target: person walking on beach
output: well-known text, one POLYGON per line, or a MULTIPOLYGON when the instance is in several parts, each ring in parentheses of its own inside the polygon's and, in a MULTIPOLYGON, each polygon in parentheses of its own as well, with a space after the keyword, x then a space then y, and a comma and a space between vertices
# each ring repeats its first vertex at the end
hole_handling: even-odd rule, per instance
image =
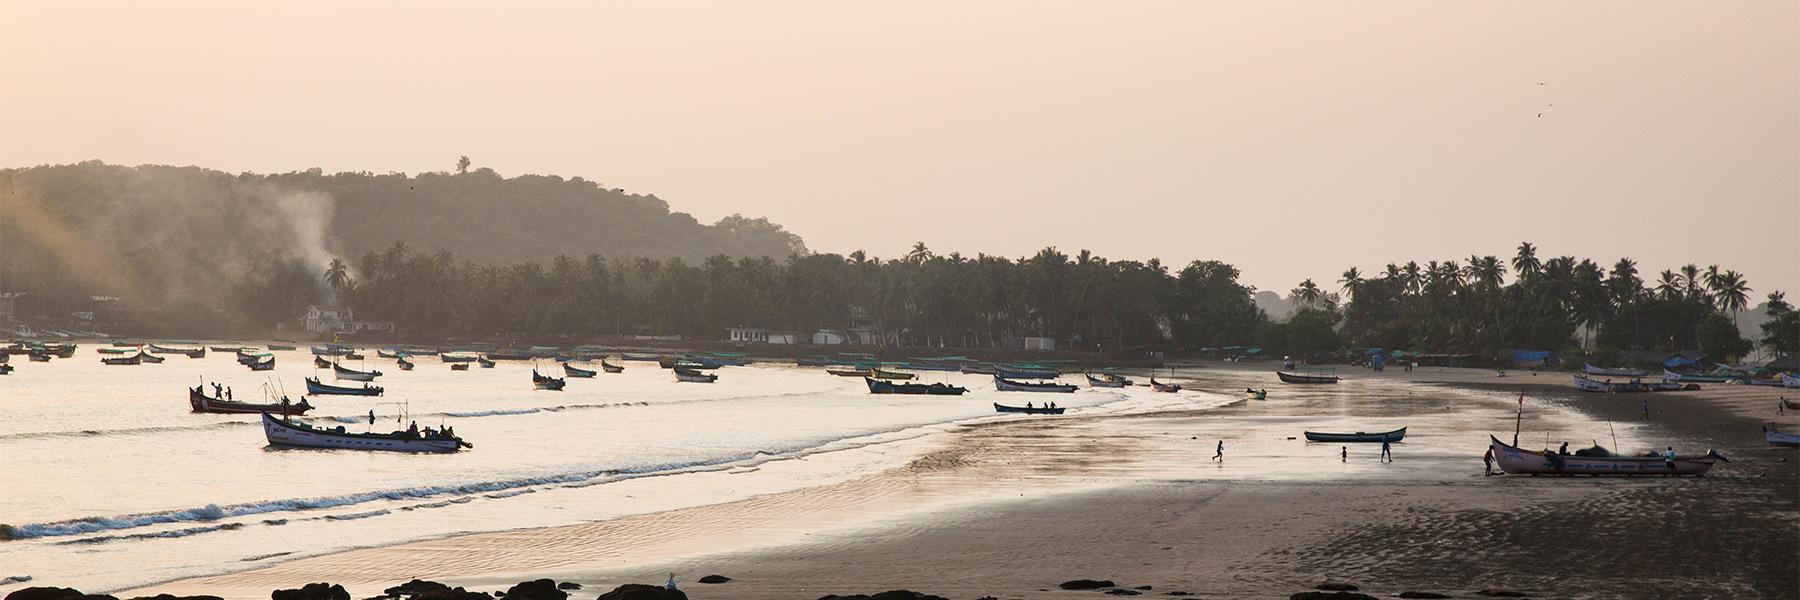
POLYGON ((1671 447, 1667 447, 1664 454, 1665 464, 1669 471, 1672 473, 1676 471, 1676 454, 1671 447))
POLYGON ((1650 416, 1650 412, 1647 397, 1641 401, 1641 418, 1647 420, 1650 416))
POLYGON ((1491 476, 1493 472, 1494 454, 1491 445, 1484 454, 1484 476, 1491 476))
POLYGON ((372 427, 376 422, 376 417, 375 412, 372 408, 368 415, 369 423, 372 427))
POLYGON ((1347 462, 1347 446, 1341 446, 1341 453, 1340 457, 1342 462, 1347 462))
POLYGON ((1217 443, 1216 453, 1211 459, 1222 463, 1222 459, 1223 449, 1224 445, 1222 439, 1217 443))
POLYGON ((1777 415, 1785 415, 1785 396, 1783 396, 1777 400, 1777 415))
POLYGON ((1386 462, 1392 462, 1391 449, 1390 443, 1387 439, 1383 439, 1381 447, 1381 452, 1380 459, 1386 462))

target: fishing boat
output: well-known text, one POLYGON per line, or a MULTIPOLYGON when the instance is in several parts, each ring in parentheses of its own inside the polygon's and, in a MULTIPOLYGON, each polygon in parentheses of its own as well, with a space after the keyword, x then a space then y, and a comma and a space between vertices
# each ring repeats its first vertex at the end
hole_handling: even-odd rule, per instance
POLYGON ((102 363, 106 365, 138 365, 142 363, 141 355, 130 355, 132 356, 114 357, 102 357, 102 363))
POLYGON ((1267 396, 1267 392, 1266 389, 1247 389, 1245 395, 1247 400, 1266 400, 1267 396))
POLYGON ((679 367, 672 369, 676 382, 715 383, 719 377, 715 374, 703 373, 699 371, 687 368, 679 367))
POLYGON ((1663 382, 1692 383, 1725 383, 1741 379, 1743 377, 1730 375, 1707 375, 1677 372, 1664 368, 1663 375, 1663 382))
POLYGON ((1334 374, 1329 374, 1322 372, 1308 373, 1284 371, 1277 371, 1278 378, 1284 383, 1297 384, 1336 384, 1342 379, 1334 374))
POLYGON ((14 371, 14 367, 11 365, 0 361, 0 375, 4 375, 12 373, 14 371))
POLYGON ((1003 405, 998 403, 992 403, 997 413, 1003 413, 1047 414, 1054 415, 1059 415, 1064 413, 1066 407, 1037 407, 1029 406, 1023 407, 1003 405))
POLYGON ((288 415, 302 415, 314 408, 303 398, 297 403, 288 402, 284 396, 280 402, 264 403, 240 402, 207 396, 201 387, 189 388, 189 400, 193 413, 239 414, 274 413, 288 415))
POLYGON ((142 352, 140 352, 135 356, 144 363, 157 364, 164 363, 166 359, 160 356, 155 355, 142 352))
POLYGON ((275 358, 272 354, 265 356, 259 360, 242 363, 252 371, 271 371, 275 366, 275 358))
POLYGON ((961 373, 966 374, 993 375, 997 374, 997 369, 990 365, 961 365, 959 369, 961 373))
POLYGON ((565 362, 562 366, 567 377, 591 378, 597 375, 597 371, 580 368, 565 362))
POLYGON ((493 368, 497 365, 495 361, 485 356, 476 356, 476 363, 482 368, 493 368))
POLYGON ((993 376, 996 389, 1000 391, 1069 393, 1076 391, 1077 386, 1070 384, 1046 383, 1034 383, 1022 382, 1008 379, 997 374, 993 376))
POLYGON ((1800 378, 1791 373, 1785 372, 1781 374, 1780 378, 1784 386, 1790 388, 1800 388, 1800 378))
POLYGON ((1640 369, 1622 368, 1607 368, 1597 367, 1591 364, 1584 364, 1583 372, 1586 374, 1607 377, 1644 377, 1649 375, 1648 371, 1640 369))
POLYGON ((293 351, 297 349, 297 345, 285 344, 270 344, 265 347, 272 351, 293 351))
POLYGON ((266 357, 273 357, 273 353, 264 353, 252 352, 244 350, 240 350, 235 353, 235 360, 240 364, 248 364, 259 361, 266 357))
POLYGON ((265 412, 262 417, 266 437, 270 445, 316 448, 410 452, 454 452, 462 448, 473 448, 472 444, 450 434, 437 433, 426 437, 410 431, 399 431, 385 434, 371 433, 347 433, 342 425, 328 429, 315 427, 284 418, 277 417, 265 412))
POLYGON ((634 361, 647 362, 658 361, 659 357, 657 355, 645 354, 640 354, 622 353, 620 357, 622 361, 634 361))
POLYGON ((1090 387, 1109 388, 1122 388, 1134 385, 1131 380, 1115 374, 1103 373, 1097 376, 1091 373, 1084 375, 1090 387))
POLYGON ((104 347, 96 349, 98 353, 110 355, 124 355, 138 352, 141 349, 137 347, 104 347))
POLYGON ((343 354, 343 358, 349 360, 364 360, 367 358, 365 356, 359 353, 353 351, 344 355, 343 354))
POLYGON ((209 346, 208 349, 213 352, 220 353, 236 353, 243 349, 243 346, 209 346))
POLYGON ((156 354, 187 354, 192 349, 169 347, 151 343, 148 347, 149 352, 156 354))
POLYGON ((379 396, 385 391, 382 387, 374 386, 364 383, 362 387, 348 387, 324 384, 316 378, 306 377, 305 381, 308 393, 314 395, 341 395, 364 396, 379 396))
POLYGON ((1583 392, 1606 393, 1637 393, 1679 391, 1699 389, 1697 385, 1674 382, 1666 382, 1646 383, 1639 379, 1633 379, 1628 382, 1613 382, 1609 380, 1596 380, 1577 373, 1574 377, 1575 388, 1583 392))
POLYGON ((1764 425, 1763 429, 1766 441, 1771 445, 1789 447, 1800 447, 1800 434, 1780 432, 1773 427, 1768 425, 1764 425))
POLYGON ((873 374, 872 370, 853 370, 831 369, 826 369, 827 373, 835 376, 844 377, 868 377, 873 374))
POLYGON ((1349 443, 1363 443, 1400 442, 1405 436, 1407 428, 1403 427, 1396 430, 1378 433, 1357 432, 1353 433, 1334 433, 1306 431, 1304 435, 1307 441, 1316 442, 1349 443))
POLYGON ((402 356, 398 358, 396 363, 399 368, 404 371, 410 371, 414 369, 416 365, 405 356, 402 356))
POLYGON ((405 353, 397 351, 391 351, 383 349, 378 349, 377 354, 379 358, 397 359, 405 356, 405 353))
POLYGON ((1540 452, 1530 452, 1505 443, 1490 435, 1491 447, 1496 463, 1506 474, 1550 475, 1615 475, 1619 476, 1674 475, 1688 475, 1701 476, 1718 462, 1730 462, 1724 456, 1710 450, 1704 455, 1697 457, 1676 457, 1672 468, 1662 456, 1593 456, 1559 455, 1547 450, 1540 452))
POLYGON ((886 380, 911 380, 915 378, 915 374, 884 370, 877 368, 871 370, 869 377, 886 380))
POLYGON ((609 363, 602 359, 600 365, 603 371, 610 374, 615 374, 620 373, 624 370, 624 366, 614 365, 609 363))
POLYGON ((343 367, 339 364, 333 363, 332 368, 335 378, 339 380, 357 381, 364 382, 372 381, 383 374, 379 370, 363 371, 359 371, 343 367))
POLYGON ((1150 387, 1155 392, 1160 392, 1173 393, 1178 392, 1183 388, 1178 384, 1158 382, 1153 376, 1150 381, 1150 387))
POLYGON ((1780 387, 1784 387, 1784 384, 1779 377, 1767 379, 1750 378, 1743 380, 1744 384, 1755 386, 1780 387))
POLYGON ((1028 368, 998 367, 995 371, 996 375, 1011 379, 1056 379, 1061 376, 1059 371, 1052 369, 1028 368))
POLYGON ((941 383, 924 384, 906 383, 898 383, 870 378, 864 378, 871 394, 943 395, 960 395, 967 392, 967 388, 941 383))
POLYGON ((824 367, 832 364, 831 360, 823 357, 796 357, 795 362, 796 366, 809 367, 824 367))
POLYGON ((454 363, 450 365, 451 370, 456 371, 465 371, 469 370, 469 363, 454 363))
POLYGON ((28 360, 32 362, 48 362, 52 359, 52 355, 47 353, 36 351, 28 353, 28 360))
MULTIPOLYGON (((310 349, 312 354, 320 356, 345 356, 353 353, 353 348, 341 345, 332 344, 325 346, 311 346, 310 349)), ((272 344, 271 349, 276 348, 272 344)))
POLYGON ((476 361, 479 357, 475 355, 452 353, 442 353, 438 355, 442 362, 449 363, 466 363, 476 361))
POLYGON ((535 357, 531 353, 520 351, 509 350, 505 351, 495 351, 486 353, 484 358, 491 361, 504 360, 529 360, 535 357))
POLYGON ((333 362, 322 357, 315 355, 313 362, 316 368, 331 368, 334 364, 333 362))
POLYGON ((562 391, 566 385, 566 379, 561 378, 557 378, 541 375, 534 367, 532 375, 533 388, 539 390, 558 391, 562 391))

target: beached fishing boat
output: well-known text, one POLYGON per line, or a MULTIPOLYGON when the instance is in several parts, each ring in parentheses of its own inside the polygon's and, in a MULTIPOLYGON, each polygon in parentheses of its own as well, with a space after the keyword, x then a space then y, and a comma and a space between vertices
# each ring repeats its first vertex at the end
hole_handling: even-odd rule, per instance
POLYGON ((831 369, 825 369, 828 374, 841 377, 869 377, 873 372, 869 370, 853 370, 831 369))
POLYGON ((150 353, 157 354, 186 354, 192 351, 193 349, 163 346, 156 344, 149 344, 147 348, 150 353))
POLYGON ((270 371, 274 369, 275 365, 275 357, 272 355, 267 355, 261 359, 250 362, 242 363, 252 371, 270 371))
POLYGON ((869 377, 886 380, 910 380, 916 378, 915 374, 884 370, 877 368, 871 370, 869 377))
POLYGON ((659 360, 659 356, 652 354, 640 354, 622 353, 620 357, 622 361, 630 361, 651 362, 659 360))
POLYGON ((1301 372, 1277 371, 1278 378, 1284 383, 1297 384, 1333 384, 1337 383, 1342 379, 1334 374, 1319 372, 1306 373, 1301 372))
POLYGON ((482 368, 493 368, 497 365, 495 361, 485 356, 476 356, 476 363, 482 368))
POLYGON ((155 355, 142 352, 139 352, 136 356, 141 362, 149 364, 159 364, 165 362, 166 359, 160 356, 155 355))
POLYGON ((1677 372, 1664 368, 1663 375, 1663 382, 1692 383, 1725 383, 1738 380, 1745 377, 1730 375, 1707 375, 1677 372))
POLYGON ((0 375, 4 375, 12 373, 14 371, 14 367, 11 365, 0 361, 0 375))
POLYGON ((615 374, 620 373, 624 370, 624 366, 614 365, 609 363, 602 358, 600 365, 603 371, 610 374, 615 374))
POLYGON ((442 353, 438 356, 442 362, 449 363, 465 363, 477 361, 478 356, 474 355, 455 353, 442 353))
POLYGON ((397 351, 391 351, 383 349, 378 349, 377 352, 378 357, 383 358, 394 359, 401 358, 405 354, 397 351))
POLYGON ((308 393, 314 395, 341 395, 364 396, 377 396, 383 394, 384 388, 377 386, 371 386, 366 383, 361 387, 347 387, 324 384, 316 378, 306 377, 305 381, 308 393))
POLYGON ((1008 379, 997 374, 993 376, 996 389, 1000 391, 1069 393, 1076 391, 1077 386, 1070 384, 1046 383, 1034 383, 1022 382, 1008 379))
POLYGON ((534 368, 532 374, 532 382, 535 390, 562 391, 566 385, 566 379, 558 378, 542 375, 534 368))
POLYGON ((281 401, 269 403, 258 403, 240 402, 207 396, 201 387, 189 388, 189 399, 192 411, 198 413, 237 414, 273 413, 280 414, 302 415, 314 408, 303 398, 297 403, 288 402, 285 396, 281 401))
POLYGON ((562 366, 567 377, 591 378, 597 375, 597 371, 579 368, 565 362, 562 366))
MULTIPOLYGON (((320 356, 345 356, 353 353, 353 348, 346 346, 333 344, 325 346, 311 346, 310 349, 312 354, 320 356)), ((275 348, 272 344, 271 348, 275 348)))
POLYGON ((29 362, 49 362, 54 357, 50 354, 41 352, 31 352, 27 354, 29 362))
POLYGON ((1097 376, 1090 373, 1084 375, 1090 387, 1109 388, 1122 388, 1134 385, 1131 380, 1115 374, 1106 373, 1102 373, 1097 376))
POLYGON ((1245 394, 1247 400, 1266 400, 1267 396, 1267 392, 1265 388, 1264 390, 1247 389, 1245 394))
POLYGON ((1396 430, 1378 433, 1357 432, 1353 433, 1336 433, 1305 431, 1304 435, 1307 441, 1316 442, 1349 443, 1363 443, 1400 442, 1405 436, 1407 428, 1403 427, 1396 430))
POLYGON ((1744 384, 1755 386, 1780 387, 1784 387, 1784 383, 1778 378, 1763 379, 1753 378, 1743 380, 1744 384))
POLYGON ((114 357, 102 357, 102 363, 106 365, 138 365, 142 363, 141 355, 130 355, 132 356, 114 357))
POLYGON ((363 354, 353 351, 342 356, 347 360, 356 360, 358 361, 367 359, 363 354))
POLYGON ((1607 368, 1597 367, 1591 364, 1584 364, 1583 372, 1589 375, 1608 377, 1644 377, 1649 375, 1648 371, 1640 369, 1622 368, 1607 368))
POLYGON ((396 363, 399 368, 404 371, 410 371, 414 369, 416 365, 405 356, 402 356, 398 358, 396 363))
POLYGON ((715 374, 710 374, 687 368, 679 367, 672 369, 676 382, 715 383, 719 377, 715 374))
POLYGON ((1781 374, 1780 379, 1785 387, 1792 388, 1800 388, 1800 378, 1791 373, 1784 373, 1781 374))
POLYGON ((1788 433, 1783 433, 1768 425, 1764 425, 1763 428, 1766 442, 1771 445, 1789 447, 1800 447, 1800 434, 1788 433))
POLYGON ((104 347, 96 349, 98 353, 110 355, 121 355, 132 354, 140 351, 141 349, 137 347, 104 347))
POLYGON ((824 367, 832 364, 831 360, 823 357, 796 357, 795 362, 796 366, 809 367, 824 367))
POLYGON ((1053 369, 998 367, 994 370, 996 375, 1011 379, 1056 379, 1060 377, 1060 372, 1053 369))
POLYGON ((456 371, 465 371, 469 370, 469 363, 454 363, 450 365, 451 370, 456 371))
POLYGON ((1609 380, 1596 380, 1577 373, 1574 377, 1574 383, 1578 390, 1584 392, 1607 393, 1637 393, 1679 391, 1694 389, 1698 389, 1697 385, 1674 382, 1664 382, 1646 383, 1639 379, 1633 379, 1628 382, 1613 382, 1609 380))
POLYGON ((359 371, 343 367, 339 364, 333 363, 332 368, 335 378, 339 380, 356 381, 365 382, 372 381, 377 377, 381 376, 383 373, 377 370, 365 371, 359 371))
POLYGON ((1173 393, 1178 392, 1183 388, 1180 385, 1171 383, 1164 383, 1157 381, 1153 376, 1150 381, 1150 387, 1155 392, 1173 393))
POLYGON ((1064 413, 1066 407, 1041 407, 1027 406, 1023 407, 1003 405, 998 403, 993 403, 996 412, 1003 413, 1047 414, 1054 415, 1059 415, 1064 413))
POLYGON ((1711 450, 1699 457, 1677 457, 1671 466, 1662 456, 1595 456, 1557 455, 1550 451, 1531 452, 1509 445, 1490 435, 1491 446, 1497 466, 1506 474, 1552 475, 1614 475, 1618 476, 1675 475, 1702 475, 1719 462, 1730 462, 1724 457, 1711 450))
POLYGON ((870 378, 864 378, 871 394, 943 395, 960 395, 967 392, 967 388, 941 383, 924 384, 906 383, 898 383, 870 378))
POLYGON ((220 353, 236 353, 243 349, 243 346, 208 346, 208 349, 213 352, 220 353))
POLYGON ((535 357, 528 352, 513 350, 504 350, 502 351, 495 351, 486 353, 484 358, 491 361, 506 360, 529 360, 535 357))
POLYGON ((990 365, 961 365, 959 369, 961 373, 966 374, 993 375, 997 374, 997 369, 990 365))
POLYGON ((334 364, 333 362, 322 357, 315 355, 313 362, 315 368, 331 368, 334 364))
POLYGON ((370 433, 347 433, 341 425, 330 429, 318 428, 263 412, 262 418, 266 437, 270 445, 315 448, 412 452, 454 452, 465 447, 472 449, 473 445, 451 434, 437 433, 427 437, 407 430, 384 434, 370 433))
POLYGON ((293 351, 297 349, 297 346, 289 344, 270 344, 266 346, 268 350, 275 351, 293 351))

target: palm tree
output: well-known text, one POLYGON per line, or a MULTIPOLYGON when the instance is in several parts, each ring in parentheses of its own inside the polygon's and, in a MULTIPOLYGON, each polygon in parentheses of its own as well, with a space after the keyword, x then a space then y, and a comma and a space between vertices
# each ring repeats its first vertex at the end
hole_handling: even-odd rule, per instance
POLYGON ((1516 256, 1511 261, 1512 267, 1522 280, 1538 274, 1541 270, 1542 264, 1536 256, 1536 247, 1529 242, 1522 242, 1518 247, 1516 256))
POLYGON ((1420 265, 1415 261, 1410 261, 1401 268, 1402 279, 1405 283, 1408 290, 1414 293, 1418 293, 1422 287, 1423 282, 1420 265))
POLYGON ((1704 291, 1701 287, 1701 270, 1695 265, 1690 263, 1680 268, 1681 279, 1683 285, 1684 295, 1689 299, 1704 299, 1704 291))
POLYGON ((1683 293, 1683 285, 1679 276, 1674 272, 1670 270, 1664 270, 1659 273, 1658 282, 1654 289, 1656 294, 1663 299, 1674 299, 1680 297, 1683 293))
POLYGON ((1735 271, 1727 270, 1719 276, 1717 285, 1713 290, 1713 295, 1717 300, 1720 308, 1731 312, 1734 325, 1737 321, 1738 314, 1747 304, 1751 290, 1743 276, 1735 271))
POLYGON ((350 280, 346 264, 341 259, 333 258, 330 263, 327 270, 324 274, 324 280, 334 291, 342 289, 350 280))
POLYGON ((1345 296, 1353 299, 1356 289, 1365 281, 1357 267, 1353 266, 1342 273, 1342 277, 1339 281, 1342 285, 1341 289, 1345 296))
POLYGON ((1614 302, 1621 305, 1629 303, 1637 299, 1641 293, 1642 282, 1637 276, 1638 272, 1635 261, 1629 258, 1621 258, 1615 264, 1607 281, 1608 290, 1614 302))
POLYGON ((1302 282, 1299 286, 1290 292, 1290 297, 1295 300, 1301 305, 1309 307, 1315 307, 1324 296, 1324 292, 1309 278, 1302 282))

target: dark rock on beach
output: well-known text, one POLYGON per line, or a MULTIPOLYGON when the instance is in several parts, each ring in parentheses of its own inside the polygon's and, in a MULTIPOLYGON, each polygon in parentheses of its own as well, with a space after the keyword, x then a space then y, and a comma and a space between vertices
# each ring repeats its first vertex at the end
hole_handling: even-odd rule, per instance
POLYGON ((1137 586, 1133 588, 1134 590, 1147 591, 1153 590, 1153 586, 1149 585, 1140 585, 1142 586, 1137 586))
POLYGON ((129 600, 223 600, 221 597, 208 595, 184 596, 179 596, 168 594, 159 594, 155 596, 143 596, 135 597, 129 600))
POLYGON ((702 577, 698 580, 699 583, 708 584, 720 584, 732 581, 731 577, 713 574, 702 577))
POLYGON ((1075 580, 1066 581, 1060 584, 1061 589, 1070 590, 1080 590, 1097 589, 1115 587, 1114 582, 1110 580, 1101 580, 1079 579, 1075 580))
POLYGON ((414 579, 401 585, 387 588, 383 591, 384 597, 411 597, 433 592, 441 592, 450 590, 449 586, 437 582, 414 579))
POLYGON ((1359 587, 1353 584, 1342 582, 1326 582, 1315 586, 1315 590, 1330 591, 1359 591, 1359 587))
POLYGON ((278 589, 271 593, 271 600, 350 600, 350 594, 340 585, 319 582, 309 584, 297 589, 278 589))
POLYGON ((539 579, 518 583, 507 590, 503 596, 509 600, 566 600, 568 593, 558 588, 556 582, 550 579, 539 579))
POLYGON ((661 586, 638 584, 625 584, 598 596, 597 600, 687 600, 686 594, 679 590, 672 590, 661 586))
POLYGON ((1289 596, 1289 600, 1379 600, 1373 596, 1357 592, 1345 591, 1310 591, 1293 594, 1289 596))
POLYGON ((1399 593, 1398 597, 1408 599, 1442 599, 1453 598, 1449 595, 1440 593, 1420 591, 1407 591, 1399 593))
POLYGON ((822 597, 818 600, 947 600, 941 597, 908 590, 891 590, 872 595, 854 595, 846 596, 830 595, 822 597))
POLYGON ((46 587, 28 587, 11 592, 6 596, 4 600, 60 600, 84 595, 80 591, 70 588, 46 587))
POLYGON ((1141 592, 1135 590, 1118 588, 1106 590, 1104 593, 1109 595, 1124 596, 1132 596, 1141 595, 1141 592))

